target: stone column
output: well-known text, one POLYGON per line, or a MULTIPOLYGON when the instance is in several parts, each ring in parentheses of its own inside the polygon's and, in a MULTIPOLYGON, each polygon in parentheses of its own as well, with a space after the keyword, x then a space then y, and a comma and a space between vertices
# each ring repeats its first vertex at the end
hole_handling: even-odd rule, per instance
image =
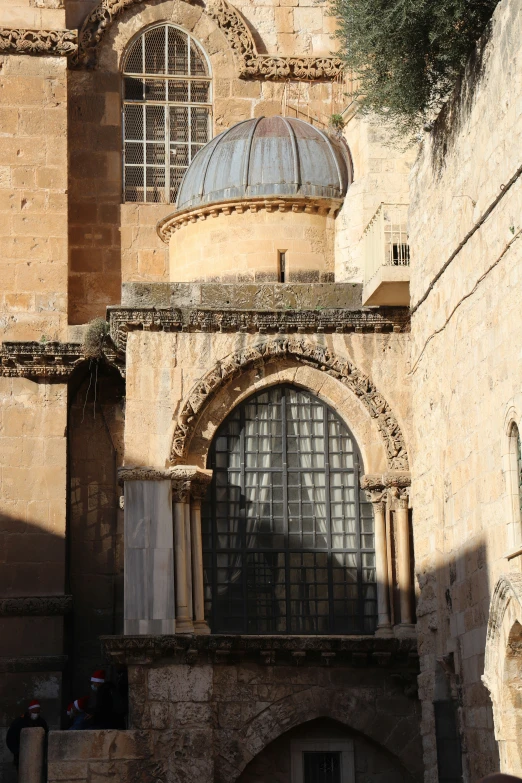
POLYGON ((174 589, 174 564, 171 480, 165 479, 138 480, 142 474, 154 477, 154 471, 121 469, 124 476, 124 633, 129 635, 138 634, 173 634, 175 630, 174 589))
POLYGON ((22 783, 41 783, 42 780, 43 770, 45 739, 45 732, 43 728, 39 727, 22 729, 20 740, 20 750, 18 780, 22 783))
POLYGON ((377 590, 377 605, 378 619, 376 635, 381 636, 392 636, 389 605, 389 583, 387 549, 386 522, 386 504, 384 499, 385 493, 377 491, 367 492, 373 506, 374 517, 375 552, 376 562, 377 590))
POLYGON ((194 629, 191 612, 190 579, 191 567, 190 560, 191 556, 190 549, 187 545, 190 539, 187 529, 188 516, 187 511, 187 505, 189 501, 190 481, 183 479, 175 479, 172 483, 173 491, 175 562, 176 606, 176 633, 193 633, 194 629))
POLYGON ((208 481, 203 482, 193 482, 191 492, 191 526, 192 560, 193 601, 194 617, 194 632, 201 634, 207 634, 211 632, 205 619, 204 602, 204 585, 201 526, 201 509, 202 499, 206 493, 208 485, 208 481))
POLYGON ((400 601, 400 622, 401 626, 412 626, 412 590, 411 567, 410 534, 408 503, 408 496, 406 491, 403 490, 398 493, 396 512, 395 510, 397 525, 397 547, 398 551, 397 558, 398 581, 400 601))

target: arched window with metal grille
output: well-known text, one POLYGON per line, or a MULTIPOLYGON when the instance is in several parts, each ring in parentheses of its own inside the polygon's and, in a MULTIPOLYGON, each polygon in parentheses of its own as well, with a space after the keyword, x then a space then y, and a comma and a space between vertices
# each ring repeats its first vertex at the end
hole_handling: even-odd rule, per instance
POLYGON ((210 64, 207 56, 200 45, 190 34, 172 24, 161 24, 145 30, 129 46, 123 60, 123 161, 124 201, 133 202, 175 203, 183 174, 197 152, 211 137, 212 86, 210 64))
POLYGON ((359 487, 360 455, 354 438, 340 417, 319 399, 305 391, 289 385, 279 385, 253 395, 231 412, 214 437, 209 458, 214 477, 202 509, 207 618, 213 633, 278 634, 347 634, 374 633, 376 625, 376 584, 373 517, 371 505, 359 487))

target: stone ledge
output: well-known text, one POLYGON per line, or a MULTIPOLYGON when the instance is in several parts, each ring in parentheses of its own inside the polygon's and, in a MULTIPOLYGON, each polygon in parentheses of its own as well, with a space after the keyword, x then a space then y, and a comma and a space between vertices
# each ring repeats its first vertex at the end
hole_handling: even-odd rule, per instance
POLYGON ((184 635, 164 636, 101 636, 100 640, 104 654, 110 662, 139 665, 149 665, 157 661, 172 664, 238 663, 244 660, 254 661, 265 665, 309 665, 363 667, 391 667, 416 671, 418 667, 417 643, 415 638, 385 638, 374 636, 305 636, 184 635))
POLYGON ((0 598, 0 617, 50 616, 61 616, 71 613, 73 606, 73 599, 72 595, 64 595, 60 596, 41 596, 0 598))
POLYGON ((68 656, 64 655, 50 655, 46 656, 27 656, 15 658, 0 658, 0 673, 6 673, 35 672, 54 672, 63 671, 68 661, 68 656))
POLYGON ((28 341, 26 342, 4 342, 0 349, 0 376, 7 377, 28 377, 61 378, 68 377, 77 365, 84 360, 82 345, 78 343, 63 343, 55 341, 45 342, 28 341))

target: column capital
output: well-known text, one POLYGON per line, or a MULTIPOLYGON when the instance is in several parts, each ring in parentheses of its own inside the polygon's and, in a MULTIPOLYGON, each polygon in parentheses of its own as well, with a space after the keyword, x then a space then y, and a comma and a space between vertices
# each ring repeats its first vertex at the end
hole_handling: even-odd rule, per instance
POLYGON ((361 488, 367 491, 382 491, 395 488, 399 490, 403 490, 411 486, 411 477, 409 472, 405 471, 390 471, 382 474, 366 474, 361 477, 360 484, 361 488))
POLYGON ((186 481, 198 483, 209 483, 212 478, 212 470, 203 469, 196 466, 186 465, 182 465, 164 468, 149 466, 126 466, 118 468, 118 481, 121 485, 130 481, 158 481, 169 480, 173 482, 186 481))

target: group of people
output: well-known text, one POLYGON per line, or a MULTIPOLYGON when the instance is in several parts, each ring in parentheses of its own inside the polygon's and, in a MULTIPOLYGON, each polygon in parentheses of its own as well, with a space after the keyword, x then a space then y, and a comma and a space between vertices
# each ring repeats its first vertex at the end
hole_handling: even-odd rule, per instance
POLYGON ((91 677, 91 693, 87 696, 81 697, 70 703, 67 709, 67 716, 70 730, 111 729, 125 729, 125 717, 127 710, 127 684, 123 674, 120 674, 116 685, 106 679, 105 670, 96 670, 91 677))
MULTIPOLYGON (((68 730, 121 729, 126 728, 127 699, 127 679, 125 670, 118 672, 116 678, 116 684, 108 681, 104 670, 96 670, 90 678, 90 691, 89 695, 76 699, 67 707, 68 730)), ((14 765, 18 768, 19 760, 21 733, 24 728, 40 727, 48 734, 48 725, 41 713, 40 701, 36 699, 31 701, 23 715, 17 718, 11 723, 6 736, 6 745, 13 755, 14 765)))

